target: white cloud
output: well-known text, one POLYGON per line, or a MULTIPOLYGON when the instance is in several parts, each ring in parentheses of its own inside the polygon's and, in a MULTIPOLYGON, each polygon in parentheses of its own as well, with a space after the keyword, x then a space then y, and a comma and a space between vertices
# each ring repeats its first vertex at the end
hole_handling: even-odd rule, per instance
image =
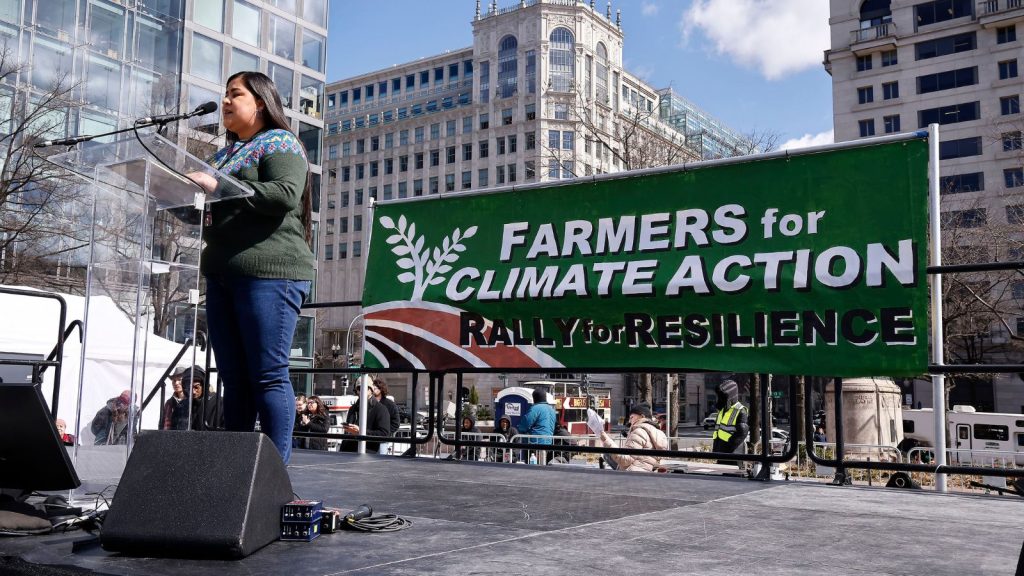
POLYGON ((816 134, 804 134, 802 137, 788 140, 779 147, 780 150, 792 150, 796 149, 829 144, 834 143, 834 130, 828 130, 828 131, 816 134))
POLYGON ((829 15, 829 2, 822 0, 696 0, 684 14, 680 26, 685 41, 692 38, 693 32, 699 31, 712 43, 714 51, 727 56, 742 65, 757 68, 766 79, 773 80, 816 66, 820 67, 824 50, 830 46, 829 15))
POLYGON ((643 16, 653 16, 658 14, 659 10, 659 6, 651 2, 646 2, 645 0, 642 4, 641 12, 643 16))

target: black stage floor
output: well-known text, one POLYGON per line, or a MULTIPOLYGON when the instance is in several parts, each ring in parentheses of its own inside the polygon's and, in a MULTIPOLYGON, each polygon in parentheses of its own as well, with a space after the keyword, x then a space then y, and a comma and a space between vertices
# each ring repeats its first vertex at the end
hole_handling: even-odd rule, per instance
POLYGON ((0 569, 21 573, 80 574, 227 576, 372 574, 377 575, 434 574, 442 575, 642 574, 759 575, 763 574, 892 575, 1014 575, 1024 536, 1024 498, 972 496, 777 481, 765 483, 736 478, 675 474, 642 474, 559 466, 542 467, 298 451, 289 467, 295 493, 304 498, 322 499, 326 505, 348 509, 367 502, 379 513, 392 512, 412 521, 412 527, 401 532, 372 534, 344 532, 322 536, 310 543, 275 542, 243 560, 227 561, 134 558, 108 553, 97 547, 73 554, 71 542, 87 535, 79 531, 62 535, 0 539, 0 569))

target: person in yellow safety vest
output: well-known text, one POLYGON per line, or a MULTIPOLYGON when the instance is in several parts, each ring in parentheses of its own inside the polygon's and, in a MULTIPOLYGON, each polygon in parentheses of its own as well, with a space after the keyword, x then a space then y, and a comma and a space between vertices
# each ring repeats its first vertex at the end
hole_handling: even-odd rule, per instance
MULTIPOLYGON (((716 406, 717 410, 715 430, 713 436, 713 451, 724 453, 746 453, 746 441, 749 430, 747 409, 739 400, 739 388, 736 382, 732 380, 725 380, 716 387, 716 406)), ((721 464, 738 465, 737 461, 717 461, 721 464)))

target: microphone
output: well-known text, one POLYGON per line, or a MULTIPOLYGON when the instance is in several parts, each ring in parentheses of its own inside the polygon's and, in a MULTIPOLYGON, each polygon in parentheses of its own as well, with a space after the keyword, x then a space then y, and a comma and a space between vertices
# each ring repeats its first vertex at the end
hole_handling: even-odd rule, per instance
POLYGON ((372 509, 369 505, 363 504, 345 516, 345 520, 348 522, 353 522, 372 516, 372 509))
POLYGON ((138 124, 164 124, 207 114, 216 111, 218 107, 216 102, 212 101, 200 105, 195 110, 185 113, 162 115, 141 118, 134 123, 138 124))

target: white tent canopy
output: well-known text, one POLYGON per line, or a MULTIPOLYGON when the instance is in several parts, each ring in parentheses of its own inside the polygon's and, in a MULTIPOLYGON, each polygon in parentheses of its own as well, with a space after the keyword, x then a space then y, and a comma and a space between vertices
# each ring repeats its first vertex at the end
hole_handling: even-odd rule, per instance
MULTIPOLYGON (((84 365, 86 377, 82 383, 81 406, 81 422, 78 421, 79 391, 79 376, 82 370, 81 348, 77 331, 65 341, 57 418, 66 420, 69 431, 76 430, 81 442, 87 444, 92 442, 89 425, 95 413, 111 399, 130 387, 132 373, 133 339, 135 328, 130 319, 107 297, 94 297, 90 304, 88 332, 89 352, 84 365)), ((59 322, 59 304, 55 299, 0 293, 0 353, 35 354, 46 356, 55 348, 59 322)), ((181 350, 181 344, 150 334, 145 351, 145 374, 134 391, 135 405, 140 407, 142 401, 159 382, 160 377, 181 350)), ((61 294, 67 304, 67 323, 84 318, 84 297, 61 294)), ((142 429, 156 429, 159 423, 160 407, 153 401, 142 414, 142 429)), ((178 367, 192 366, 194 358, 200 365, 205 359, 205 352, 194 347, 182 357, 178 367)), ((54 369, 49 367, 44 374, 42 392, 48 403, 52 400, 54 369)), ((11 287, 29 291, 38 291, 31 288, 11 287)))

